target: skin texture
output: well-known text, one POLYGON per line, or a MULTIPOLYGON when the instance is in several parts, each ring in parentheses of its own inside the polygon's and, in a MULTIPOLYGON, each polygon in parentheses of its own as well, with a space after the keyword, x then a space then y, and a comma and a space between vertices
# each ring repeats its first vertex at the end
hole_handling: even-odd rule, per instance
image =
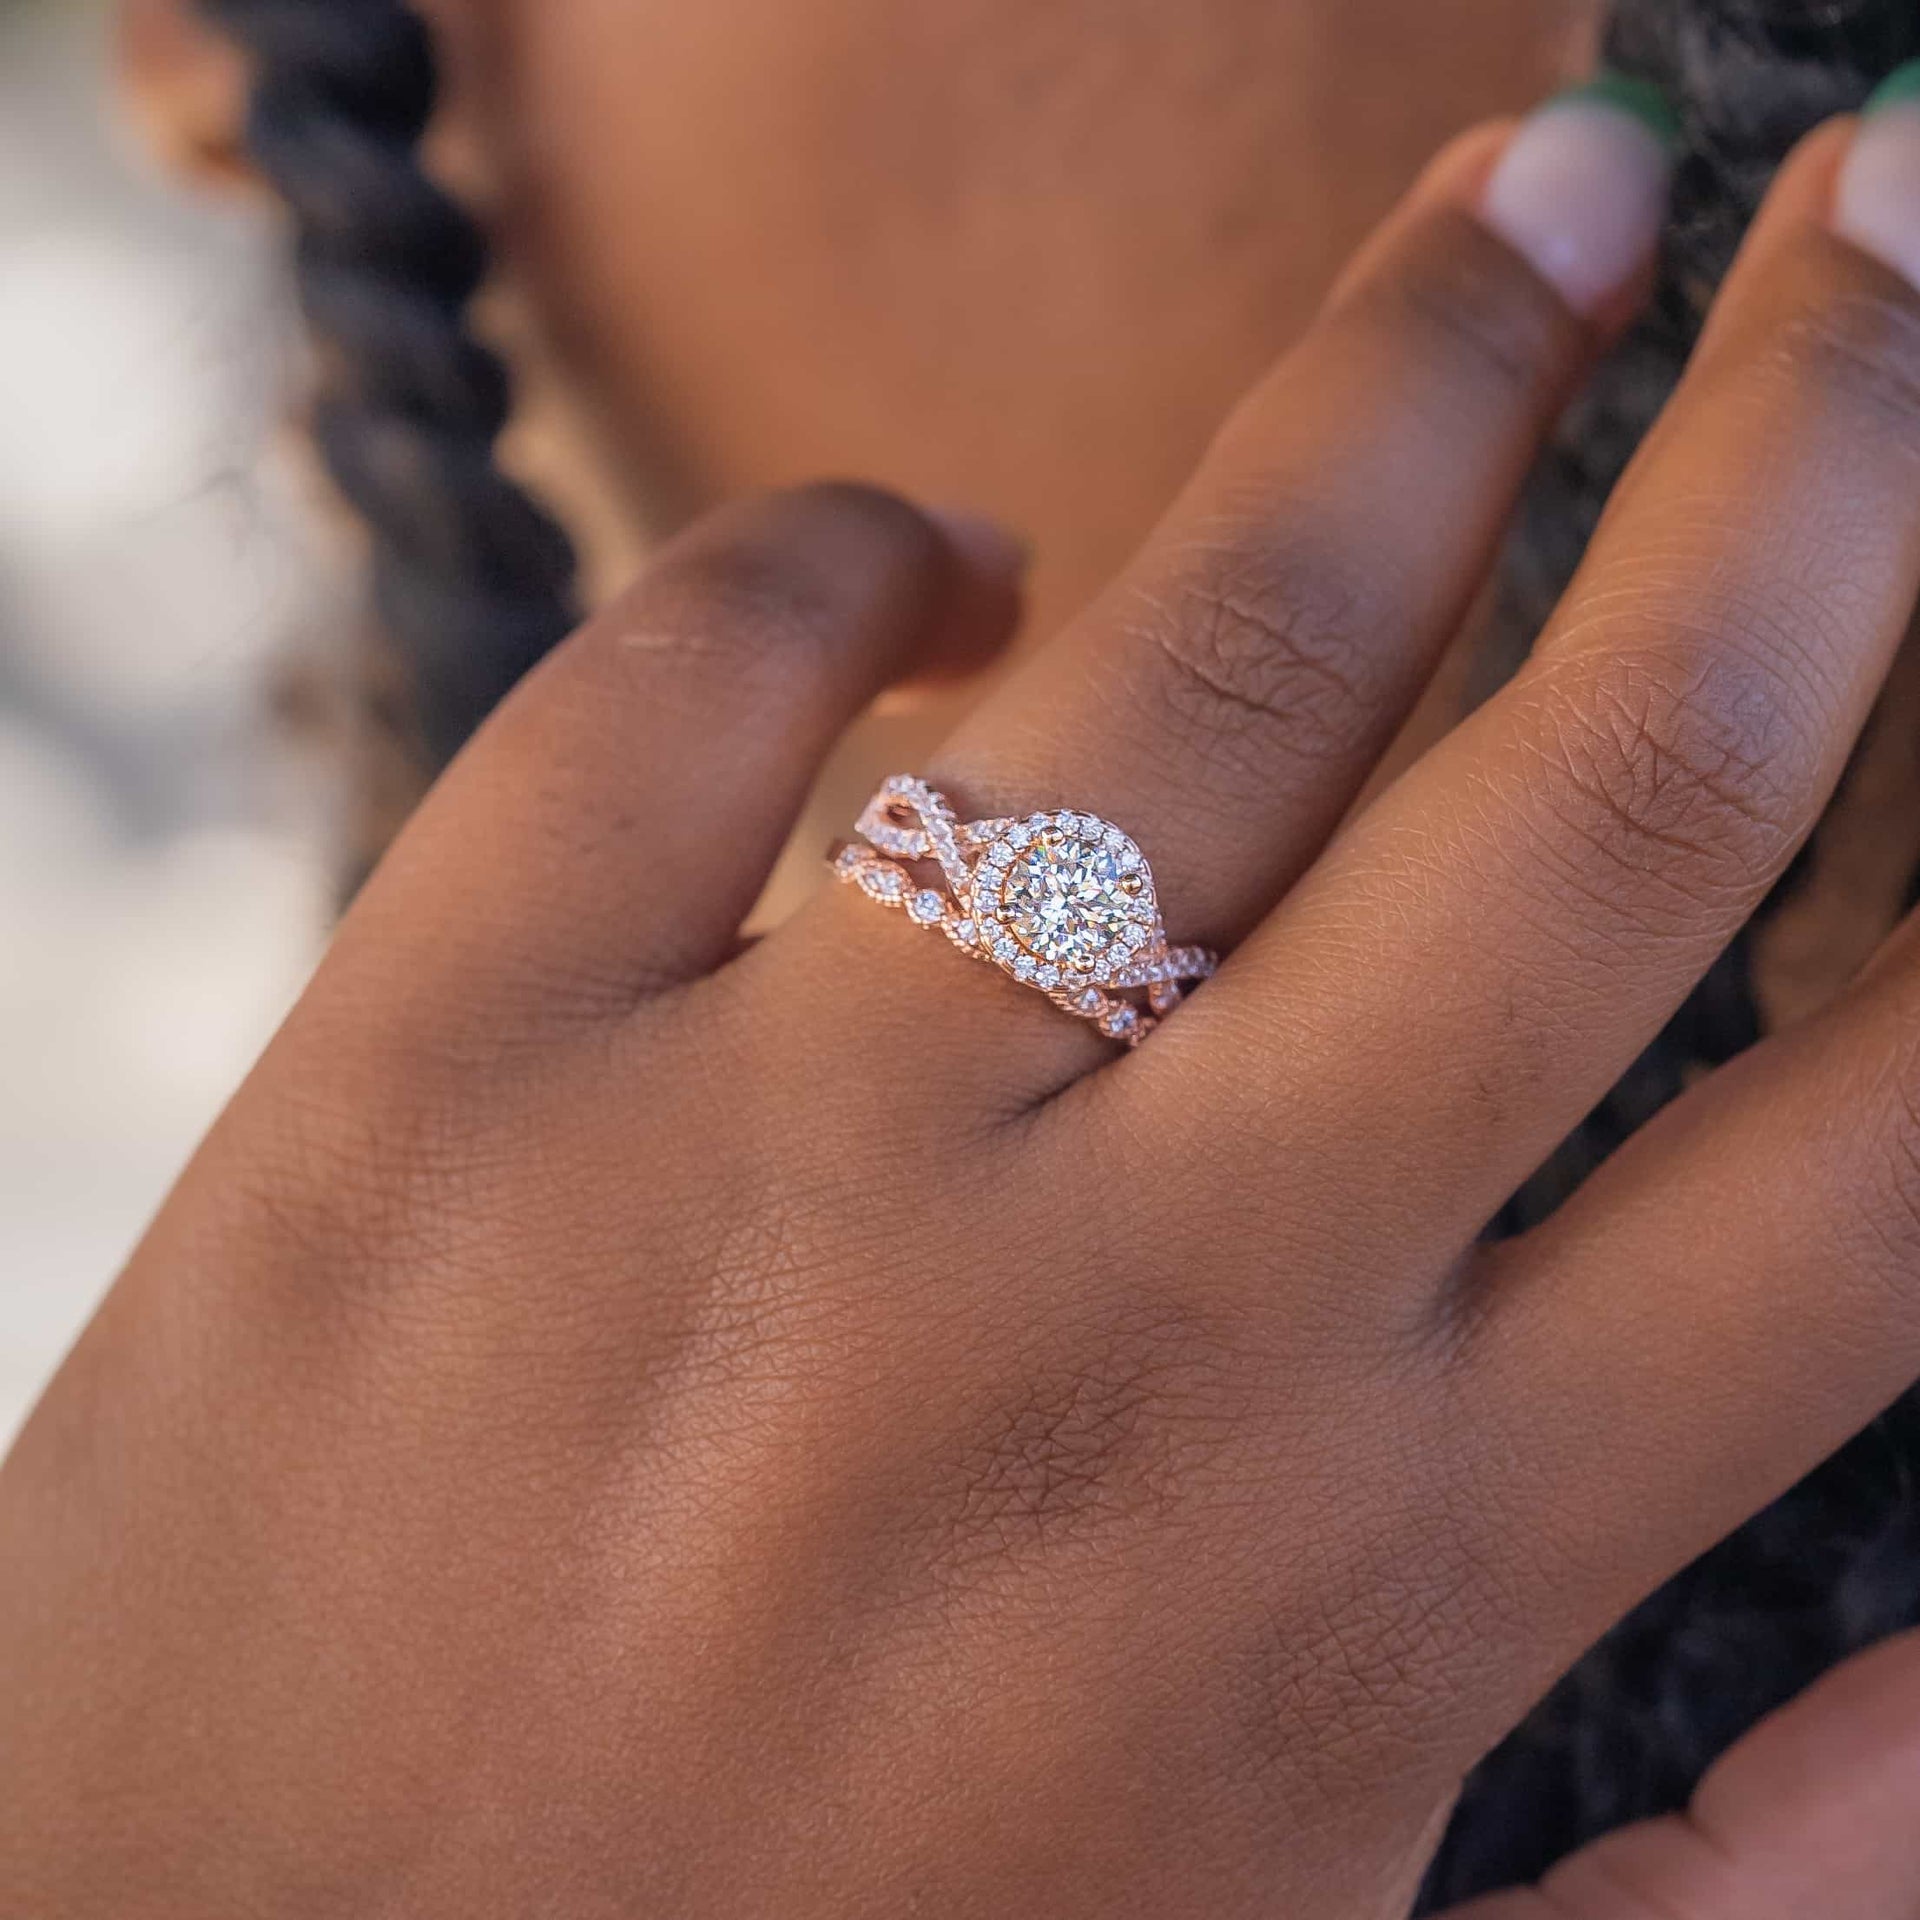
MULTIPOLYGON (((1134 1056, 841 889, 741 955, 734 934, 839 728, 931 646, 966 654, 1012 629, 1013 578, 890 496, 830 486, 737 506, 695 528, 520 689, 435 792, 356 905, 312 989, 198 1158, 0 1477, 0 1909, 44 1915, 848 1916, 1399 1915, 1462 1772, 1606 1623, 1861 1424, 1920 1368, 1920 932, 1906 931, 1837 1005, 1685 1098, 1535 1237, 1482 1253, 1478 1225, 1643 1045, 1811 829, 1920 592, 1920 295, 1826 227, 1842 125, 1789 165, 1675 405, 1629 476, 1567 604, 1522 676, 1335 835, 1483 573, 1532 449, 1602 340, 1472 213, 1504 128, 1451 148, 1353 267, 1299 346, 1242 406, 1140 556, 943 745, 929 770, 975 814, 1072 797, 1138 833, 1175 933, 1236 946, 1230 965, 1134 1056)), ((1645 1831, 1475 1920, 1895 1920, 1918 1898, 1915 1652, 1895 1647, 1764 1729, 1708 1782, 1690 1820, 1645 1831)))

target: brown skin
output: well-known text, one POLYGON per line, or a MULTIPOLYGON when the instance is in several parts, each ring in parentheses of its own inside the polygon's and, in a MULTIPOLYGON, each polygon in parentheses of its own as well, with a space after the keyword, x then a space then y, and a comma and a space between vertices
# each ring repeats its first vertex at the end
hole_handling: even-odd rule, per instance
MULTIPOLYGON (((618 590, 653 535, 754 489, 842 474, 995 516, 1030 543, 1027 634, 1051 633, 1098 592, 1152 526, 1233 402, 1309 320, 1341 265, 1442 141, 1475 119, 1522 110, 1589 65, 1596 0, 1185 0, 1173 7, 1106 0, 732 0, 725 6, 616 0, 422 0, 440 41, 448 98, 431 144, 435 163, 485 220, 510 297, 489 315, 519 364, 522 406, 509 457, 572 523, 595 591, 618 590)), ((122 75, 162 151, 222 184, 240 171, 246 72, 187 0, 121 0, 122 75)), ((931 691, 917 683, 852 732, 824 770, 813 809, 767 901, 777 919, 818 884, 817 850, 887 770, 921 761, 978 689, 931 691)))
MULTIPOLYGON (((1013 624, 1012 580, 890 497, 825 488, 739 506, 696 528, 519 691, 429 800, 351 915, 311 991, 205 1147, 0 1478, 0 1910, 44 1916, 689 1916, 1398 1916, 1462 1771, 1632 1599, 1811 1465, 1920 1370, 1920 928, 1830 1011, 1695 1091, 1530 1241, 1477 1253, 1479 1222, 1641 1048, 1811 827, 1920 592, 1920 298, 1825 229, 1839 127, 1789 167, 1680 400, 1627 481, 1568 604, 1525 674, 1326 845, 1476 586, 1534 445, 1599 342, 1468 210, 1502 131, 1452 149, 1218 441, 1176 508, 1112 590, 1013 673, 931 768, 975 812, 1067 794, 1139 831, 1175 929, 1239 945, 1230 967, 1132 1057, 842 889, 736 959, 733 935, 834 736, 873 691, 938 646, 965 652, 1013 624), (1756 609, 1821 608, 1816 645, 1756 609)), ((1714 1776, 1690 1820, 1643 1830, 1475 1920, 1897 1920, 1920 1895, 1920 1650, 1906 1644, 1819 1691, 1714 1776)))
MULTIPOLYGON (((1097 592, 1157 518, 1232 403, 1306 323, 1339 267, 1443 140, 1474 120, 1525 109, 1578 67, 1593 0, 1345 0, 1337 6, 1256 0, 951 0, 732 0, 725 6, 622 0, 429 0, 451 86, 436 152, 484 217, 559 362, 576 419, 592 422, 623 513, 669 523, 744 492, 842 473, 995 515, 1034 543, 1034 625, 1050 631, 1097 592)), ((125 64, 133 93, 168 150, 226 169, 239 139, 242 73, 184 0, 123 0, 125 64)))
MULTIPOLYGON (((1027 635, 1051 634, 1101 589, 1158 519, 1231 405, 1305 326, 1343 263, 1443 141, 1478 119, 1523 110, 1585 67, 1596 0, 1179 0, 807 0, 732 0, 725 6, 592 0, 428 0, 453 76, 440 153, 486 215, 530 320, 521 363, 538 370, 530 469, 587 534, 597 582, 625 580, 635 519, 660 529, 749 491, 844 475, 993 515, 1031 544, 1027 635)), ((922 761, 973 694, 928 699, 919 687, 842 742, 768 904, 777 918, 817 884, 817 848, 888 770, 922 761)))
POLYGON ((924 500, 967 502, 1032 538, 1036 624, 1047 631, 1098 591, 1158 516, 1228 407, 1304 324, 1340 265, 1445 138, 1476 119, 1523 109, 1558 83, 1586 8, 1566 0, 1352 0, 1337 7, 1257 0, 1065 0, 908 5, 898 0, 736 0, 728 6, 440 0, 465 90, 463 118, 494 169, 494 222, 617 451, 683 507, 835 472, 870 477, 924 500))

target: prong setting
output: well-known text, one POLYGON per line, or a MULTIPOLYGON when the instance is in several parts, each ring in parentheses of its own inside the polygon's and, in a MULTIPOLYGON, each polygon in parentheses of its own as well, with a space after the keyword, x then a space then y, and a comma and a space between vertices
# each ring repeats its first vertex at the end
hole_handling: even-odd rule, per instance
POLYGON ((1067 810, 1040 811, 1019 819, 959 820, 947 799, 911 775, 888 778, 861 816, 857 840, 834 857, 834 873, 878 904, 901 909, 918 925, 944 934, 960 951, 1047 995, 1057 1006, 1129 1048, 1137 1046, 1182 999, 1182 984, 1204 980, 1214 971, 1215 957, 1201 948, 1168 946, 1151 870, 1138 845, 1122 829, 1092 814, 1067 810), (926 885, 925 863, 938 863, 946 891, 926 885))
POLYGON ((1060 811, 1038 813, 1007 825, 985 843, 973 868, 969 905, 989 955, 1017 978, 1033 983, 1043 968, 1074 989, 1115 984, 1142 951, 1156 944, 1160 916, 1150 870, 1136 843, 1118 827, 1086 813, 1060 811))

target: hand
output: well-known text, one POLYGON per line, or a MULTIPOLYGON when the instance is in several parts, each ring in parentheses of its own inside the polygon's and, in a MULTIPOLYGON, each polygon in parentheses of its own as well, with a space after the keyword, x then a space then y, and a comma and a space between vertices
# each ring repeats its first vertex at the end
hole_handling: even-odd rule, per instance
MULTIPOLYGON (((0 1487, 0 1909, 38 1916, 1047 1916, 1399 1915, 1466 1767, 1634 1599, 1832 1449, 1920 1369, 1920 934, 1909 931, 1837 1006, 1694 1090, 1531 1238, 1477 1250, 1479 1227, 1630 1062, 1781 871, 1825 803, 1920 588, 1920 295, 1830 225, 1845 128, 1815 138, 1786 170, 1680 395, 1620 491, 1569 600, 1523 675, 1335 834, 1474 593, 1540 438, 1622 303, 1605 287, 1542 277, 1477 214, 1503 129, 1450 152, 1379 236, 1108 598, 1008 677, 926 772, 971 813, 1089 807, 1144 842, 1174 936, 1232 949, 1226 969, 1134 1054, 842 888, 740 955, 734 938, 829 743, 876 689, 937 649, 977 652, 1012 622, 1009 567, 886 498, 829 487, 731 510, 695 530, 524 686, 430 799, 355 908, 312 989, 207 1144, 31 1426, 0 1487)), ((1886 1875, 1821 1920, 1890 1920, 1920 1892, 1912 1767, 1891 1739, 1862 1744, 1886 1875)), ((1772 1875, 1545 1912, 1785 1920, 1772 1875)), ((1828 1691, 1751 1750, 1766 1762, 1854 1709, 1828 1691)))

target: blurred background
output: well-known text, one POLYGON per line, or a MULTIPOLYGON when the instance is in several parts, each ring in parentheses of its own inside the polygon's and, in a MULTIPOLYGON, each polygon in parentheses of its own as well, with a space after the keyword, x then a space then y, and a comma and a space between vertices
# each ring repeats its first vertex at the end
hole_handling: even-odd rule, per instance
POLYGON ((0 0, 0 1449, 4 1447, 196 1142, 298 991, 316 957, 331 907, 335 798, 324 751, 298 752, 286 711, 339 650, 350 621, 342 557, 327 552, 281 424, 299 381, 296 339, 263 206, 207 204, 162 180, 114 111, 107 10, 93 0, 0 0))

